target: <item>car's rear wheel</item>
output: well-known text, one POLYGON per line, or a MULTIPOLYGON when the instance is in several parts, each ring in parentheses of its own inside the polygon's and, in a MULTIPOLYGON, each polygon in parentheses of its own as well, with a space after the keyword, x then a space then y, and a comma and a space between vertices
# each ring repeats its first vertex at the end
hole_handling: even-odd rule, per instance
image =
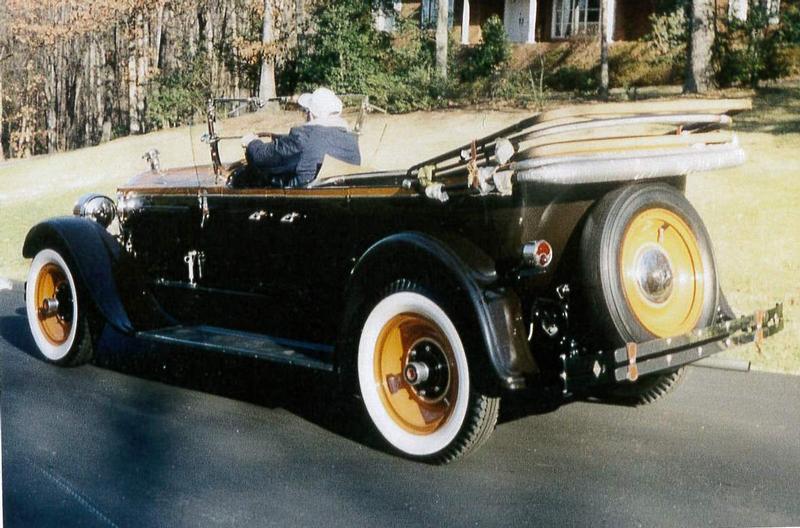
POLYGON ((93 323, 90 305, 81 295, 81 290, 66 260, 54 249, 46 248, 38 252, 32 262, 26 285, 26 309, 30 329, 35 342, 43 358, 48 362, 64 366, 75 366, 83 364, 91 360, 93 355, 93 323))
POLYGON ((364 323, 359 341, 357 367, 360 390, 367 411, 377 430, 392 447, 407 457, 438 463, 447 462, 470 453, 489 438, 496 423, 499 407, 499 398, 490 397, 477 391, 471 382, 465 344, 454 320, 430 293, 407 281, 398 281, 369 312, 364 323))
MULTIPOLYGON (((666 184, 631 185, 610 193, 597 203, 588 218, 581 239, 582 283, 586 305, 592 310, 592 333, 607 346, 616 348, 629 343, 676 336, 710 325, 713 321, 719 296, 715 262, 709 236, 698 214, 681 193, 666 184)), ((631 403, 651 403, 672 390, 684 376, 677 371, 640 379, 634 384, 611 389, 606 395, 631 403)))

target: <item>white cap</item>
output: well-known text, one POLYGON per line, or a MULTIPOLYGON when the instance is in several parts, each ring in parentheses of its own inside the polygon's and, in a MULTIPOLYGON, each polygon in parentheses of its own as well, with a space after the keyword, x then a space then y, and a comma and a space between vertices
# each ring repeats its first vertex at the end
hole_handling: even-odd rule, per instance
POLYGON ((341 113, 343 107, 343 103, 335 93, 329 89, 322 87, 317 89, 312 93, 302 93, 298 99, 298 104, 309 111, 313 118, 322 118, 341 113))

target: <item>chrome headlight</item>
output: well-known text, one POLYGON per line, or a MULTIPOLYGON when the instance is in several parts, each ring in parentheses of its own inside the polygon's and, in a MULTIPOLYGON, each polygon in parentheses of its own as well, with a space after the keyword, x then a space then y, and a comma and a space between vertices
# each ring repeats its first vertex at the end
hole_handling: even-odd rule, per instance
POLYGON ((126 193, 118 192, 117 195, 117 213, 120 223, 124 224, 132 215, 141 210, 144 205, 144 198, 135 193, 127 192, 126 193))
POLYGON ((76 216, 89 218, 95 221, 102 226, 107 228, 113 220, 116 214, 116 208, 114 202, 108 197, 100 194, 90 193, 80 197, 73 208, 73 214, 76 216))

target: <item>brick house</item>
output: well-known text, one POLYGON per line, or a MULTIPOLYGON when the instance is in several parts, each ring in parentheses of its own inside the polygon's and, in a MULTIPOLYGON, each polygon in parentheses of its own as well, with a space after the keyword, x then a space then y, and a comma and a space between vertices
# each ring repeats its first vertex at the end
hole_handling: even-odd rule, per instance
MULTIPOLYGON (((503 20, 510 40, 516 43, 529 43, 563 40, 586 34, 598 34, 600 27, 600 0, 449 0, 451 26, 462 44, 477 43, 480 39, 480 27, 491 15, 497 15, 503 20)), ((635 40, 647 33, 650 29, 648 17, 656 10, 657 0, 607 0, 610 14, 607 31, 610 40, 635 40)), ((419 13, 422 24, 435 24, 437 0, 413 0, 395 3, 395 8, 405 14, 419 13)), ((747 16, 747 0, 715 0, 718 12, 731 14, 743 18, 747 16)), ((761 0, 766 2, 769 9, 777 15, 779 0, 761 0)))

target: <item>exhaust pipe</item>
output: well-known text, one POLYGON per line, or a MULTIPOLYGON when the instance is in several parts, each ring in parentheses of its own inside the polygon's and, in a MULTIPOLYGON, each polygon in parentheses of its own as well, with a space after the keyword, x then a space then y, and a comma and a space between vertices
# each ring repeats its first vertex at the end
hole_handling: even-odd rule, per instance
POLYGON ((744 372, 749 372, 751 367, 751 362, 745 360, 725 358, 719 358, 711 357, 702 359, 693 363, 693 365, 699 367, 744 372))

